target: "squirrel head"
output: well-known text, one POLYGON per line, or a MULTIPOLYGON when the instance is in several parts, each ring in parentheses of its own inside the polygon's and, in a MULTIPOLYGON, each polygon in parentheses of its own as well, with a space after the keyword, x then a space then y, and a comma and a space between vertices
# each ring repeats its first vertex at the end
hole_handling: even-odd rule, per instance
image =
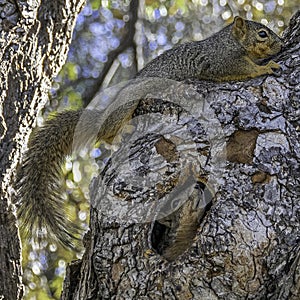
POLYGON ((279 53, 283 45, 281 38, 275 34, 272 30, 262 24, 253 21, 249 21, 237 16, 234 20, 232 27, 232 34, 234 38, 238 41, 245 50, 247 54, 253 61, 258 62, 262 60, 270 58, 275 55, 279 53))

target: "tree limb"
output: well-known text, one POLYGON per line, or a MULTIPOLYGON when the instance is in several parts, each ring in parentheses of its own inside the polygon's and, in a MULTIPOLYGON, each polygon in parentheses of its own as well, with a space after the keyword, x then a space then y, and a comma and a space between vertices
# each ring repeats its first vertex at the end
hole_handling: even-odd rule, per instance
MULTIPOLYGON (((73 294, 64 294, 63 299, 78 298, 88 296, 94 299, 299 299, 299 210, 299 167, 300 163, 299 126, 300 93, 297 87, 300 83, 299 68, 300 16, 299 11, 293 18, 284 38, 286 47, 280 58, 282 69, 280 76, 266 76, 243 82, 218 84, 206 82, 189 81, 168 90, 161 91, 160 98, 144 98, 134 113, 135 131, 130 135, 125 135, 126 143, 121 144, 105 168, 91 186, 91 230, 86 240, 87 250, 80 265, 75 265, 79 277, 73 294), (146 222, 153 211, 160 215, 163 211, 162 198, 175 190, 180 199, 184 198, 185 178, 195 178, 195 185, 186 202, 169 216, 146 222), (174 241, 173 228, 183 230, 180 222, 197 222, 194 238, 187 234, 189 241, 183 254, 170 260, 165 254, 174 241), (184 218, 185 210, 191 213, 189 206, 206 187, 213 192, 208 205, 202 207, 195 220, 190 213, 184 218), (218 129, 227 145, 222 148, 216 138, 211 138, 210 133, 218 129), (220 174, 213 167, 213 163, 224 162, 220 174), (195 118, 199 109, 205 111, 199 119, 195 118), (187 106, 197 99, 198 106, 187 106), (144 212, 143 221, 138 218, 140 212, 144 212), (209 119, 209 111, 217 118, 209 119), (126 211, 131 204, 136 209, 126 211), (218 151, 212 152, 214 142, 218 151), (187 105, 178 106, 178 100, 187 105), (154 122, 150 122, 149 116, 154 117, 154 122), (201 157, 200 162, 192 160, 201 157), (209 126, 204 126, 207 119, 209 126), (181 184, 182 189, 175 189, 181 184)), ((72 278, 66 277, 66 284, 72 278)))
POLYGON ((130 17, 128 22, 126 24, 126 33, 120 42, 120 45, 115 50, 111 51, 108 55, 107 61, 104 65, 102 71, 97 79, 84 95, 83 98, 84 107, 86 107, 99 91, 101 86, 111 67, 113 63, 118 56, 120 54, 130 47, 135 47, 134 37, 135 33, 135 28, 138 17, 138 12, 139 0, 132 0, 130 3, 129 13, 130 17))

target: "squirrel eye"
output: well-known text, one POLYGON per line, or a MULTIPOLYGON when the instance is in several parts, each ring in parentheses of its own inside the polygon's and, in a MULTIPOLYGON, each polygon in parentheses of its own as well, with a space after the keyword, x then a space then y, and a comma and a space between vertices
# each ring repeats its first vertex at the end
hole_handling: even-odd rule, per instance
POLYGON ((258 33, 259 37, 263 38, 267 38, 268 37, 268 33, 264 30, 260 30, 258 33))

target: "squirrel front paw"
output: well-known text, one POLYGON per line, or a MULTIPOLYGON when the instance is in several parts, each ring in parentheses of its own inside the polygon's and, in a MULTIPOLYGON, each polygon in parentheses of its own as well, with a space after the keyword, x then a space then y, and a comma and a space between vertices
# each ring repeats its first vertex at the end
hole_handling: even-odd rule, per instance
POLYGON ((278 74, 278 72, 275 72, 281 69, 280 65, 277 63, 271 60, 272 61, 269 61, 267 65, 264 67, 267 67, 269 71, 268 74, 278 74))

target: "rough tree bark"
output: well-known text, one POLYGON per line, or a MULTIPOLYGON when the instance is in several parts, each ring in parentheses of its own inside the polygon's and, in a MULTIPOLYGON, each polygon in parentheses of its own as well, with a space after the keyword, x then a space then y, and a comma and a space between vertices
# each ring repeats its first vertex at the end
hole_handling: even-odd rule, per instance
POLYGON ((65 61, 71 39, 76 17, 84 4, 85 0, 47 1, 33 1, 9 0, 0 2, 1 15, 0 20, 0 55, 1 59, 0 78, 0 162, 1 172, 0 179, 1 185, 0 228, 0 299, 21 299, 23 292, 21 281, 21 262, 20 244, 12 202, 13 192, 11 188, 13 175, 18 161, 25 147, 30 132, 35 122, 38 111, 43 107, 47 99, 47 95, 53 77, 57 75, 65 61))
POLYGON ((69 265, 62 299, 282 299, 300 299, 300 218, 299 205, 300 152, 299 148, 300 108, 300 12, 293 17, 284 37, 285 48, 278 60, 283 69, 278 76, 266 76, 243 82, 218 84, 190 81, 161 92, 160 97, 149 95, 140 101, 134 115, 137 121, 140 117, 145 122, 136 122, 134 133, 123 136, 127 143, 121 143, 105 168, 91 186, 91 229, 85 240, 86 251, 82 260, 69 265), (181 200, 187 200, 180 209, 177 205, 171 217, 155 221, 148 218, 161 214, 163 198, 179 186, 176 192, 181 200), (178 253, 173 248, 179 235, 180 222, 194 226, 194 234, 183 230, 183 237, 188 241, 178 253), (188 204, 198 198, 207 186, 211 194, 204 204, 193 209, 201 209, 194 215, 188 204), (184 199, 185 179, 189 178, 191 173, 195 184, 184 199), (189 100, 203 106, 199 115, 196 106, 188 106, 189 100), (221 131, 214 139, 209 132, 216 129, 221 131), (150 114, 156 121, 151 122, 144 118, 150 114), (220 135, 225 142, 225 146, 218 143, 220 135), (215 116, 211 125, 209 113, 215 116), (126 211, 126 204, 133 209, 126 211), (211 151, 214 143, 217 151, 211 151), (136 223, 129 222, 136 217, 136 223), (220 168, 214 171, 214 165, 220 168), (140 211, 144 219, 139 218, 140 211), (144 206, 148 209, 142 212, 144 206))

